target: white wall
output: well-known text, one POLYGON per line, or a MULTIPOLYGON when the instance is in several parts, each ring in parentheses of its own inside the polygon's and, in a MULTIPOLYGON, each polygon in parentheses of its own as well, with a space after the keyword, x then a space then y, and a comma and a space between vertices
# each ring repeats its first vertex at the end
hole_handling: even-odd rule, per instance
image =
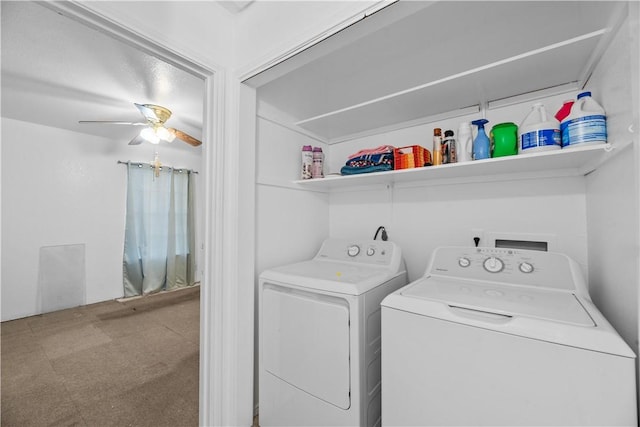
POLYGON ((587 208, 589 255, 590 291, 593 300, 609 321, 631 347, 638 352, 638 308, 637 304, 639 279, 637 271, 638 265, 638 242, 634 237, 638 234, 637 188, 634 178, 634 162, 632 146, 624 151, 610 162, 589 176, 587 182, 587 208))
MULTIPOLYGON (((126 199, 126 166, 117 164, 117 160, 152 162, 155 150, 164 164, 201 171, 201 149, 186 146, 186 149, 145 144, 133 147, 126 143, 4 118, 2 122, 2 304, 2 321, 39 314, 38 285, 39 253, 40 247, 74 244, 85 244, 86 303, 93 303, 123 296, 122 279, 122 261, 126 199)), ((200 231, 202 226, 202 209, 198 209, 197 220, 200 231)), ((200 179, 196 178, 198 196, 202 196, 200 179)), ((198 242, 198 265, 201 259, 200 246, 198 242)))
POLYGON ((622 26, 589 82, 589 88, 607 112, 608 140, 617 147, 616 157, 587 177, 587 220, 589 256, 590 290, 594 302, 630 346, 638 353, 638 311, 640 254, 639 247, 640 226, 639 222, 640 214, 638 207, 640 196, 640 189, 638 185, 638 141, 637 132, 629 132, 632 128, 638 129, 639 120, 637 82, 639 36, 637 8, 629 21, 622 26))
POLYGON ((294 180, 300 179, 301 163, 301 150, 303 145, 319 146, 327 151, 325 144, 260 117, 257 123, 258 139, 256 161, 257 180, 256 217, 256 270, 257 274, 268 268, 287 263, 309 259, 317 252, 323 239, 329 235, 329 199, 327 194, 303 191, 293 188, 285 188, 294 180))
POLYGON ((371 238, 379 225, 385 226, 390 239, 399 244, 403 251, 411 281, 423 275, 431 253, 437 246, 473 246, 473 229, 484 230, 485 242, 490 233, 502 233, 515 239, 529 238, 536 241, 541 234, 544 241, 549 236, 554 237, 550 249, 568 254, 582 264, 586 272, 586 232, 584 184, 581 178, 541 178, 534 181, 525 180, 485 183, 474 183, 373 190, 369 191, 334 193, 331 197, 331 236, 338 237, 371 238))
POLYGON ((193 1, 99 1, 95 2, 83 2, 83 6, 101 15, 141 34, 157 43, 199 63, 210 66, 231 66, 235 56, 235 31, 233 15, 215 2, 193 1))

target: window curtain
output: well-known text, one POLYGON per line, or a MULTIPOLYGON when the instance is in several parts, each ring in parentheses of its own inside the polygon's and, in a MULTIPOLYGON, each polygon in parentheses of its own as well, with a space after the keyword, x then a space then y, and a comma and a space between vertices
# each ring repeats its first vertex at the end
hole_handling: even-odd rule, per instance
POLYGON ((124 295, 129 296, 141 295, 193 285, 195 280, 194 180, 192 172, 185 170, 180 170, 164 167, 157 171, 148 165, 128 164, 128 181, 124 254, 123 259, 124 295))

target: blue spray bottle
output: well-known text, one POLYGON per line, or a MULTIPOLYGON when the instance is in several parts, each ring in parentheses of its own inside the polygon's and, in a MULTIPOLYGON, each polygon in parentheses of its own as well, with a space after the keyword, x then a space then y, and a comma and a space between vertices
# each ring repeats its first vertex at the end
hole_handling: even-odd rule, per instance
POLYGON ((486 159, 490 157, 490 141, 484 130, 484 125, 489 121, 485 119, 479 119, 471 122, 478 127, 478 132, 476 137, 473 142, 473 160, 486 159))

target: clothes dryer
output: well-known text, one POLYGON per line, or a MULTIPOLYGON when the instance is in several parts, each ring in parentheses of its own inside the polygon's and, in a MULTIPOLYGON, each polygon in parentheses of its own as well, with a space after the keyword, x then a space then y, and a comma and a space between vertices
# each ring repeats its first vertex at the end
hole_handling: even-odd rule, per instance
POLYGON ((311 260, 266 270, 259 277, 259 418, 261 426, 307 426, 311 425, 336 426, 373 426, 380 424, 380 362, 380 303, 383 297, 407 284, 407 274, 400 248, 392 242, 372 240, 360 241, 337 239, 328 239, 322 245, 316 256, 311 260))
POLYGON ((424 277, 389 295, 382 303, 382 426, 504 425, 564 425, 637 425, 635 373, 635 355, 593 304, 578 265, 564 254, 496 248, 438 248, 433 254, 424 277))

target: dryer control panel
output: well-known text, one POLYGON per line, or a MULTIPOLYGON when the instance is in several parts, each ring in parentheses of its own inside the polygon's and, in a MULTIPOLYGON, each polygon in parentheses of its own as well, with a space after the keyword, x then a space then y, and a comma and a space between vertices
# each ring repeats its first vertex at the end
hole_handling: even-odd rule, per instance
POLYGON ((587 288, 580 269, 576 262, 563 254, 557 253, 505 248, 476 247, 440 247, 435 250, 433 254, 425 275, 433 275, 474 280, 482 280, 519 285, 570 291, 587 292, 587 288))
POLYGON ((402 262, 402 256, 400 248, 394 243, 389 241, 369 240, 326 239, 315 258, 315 259, 335 261, 351 262, 362 264, 370 264, 389 267, 393 269, 400 266, 402 262))

